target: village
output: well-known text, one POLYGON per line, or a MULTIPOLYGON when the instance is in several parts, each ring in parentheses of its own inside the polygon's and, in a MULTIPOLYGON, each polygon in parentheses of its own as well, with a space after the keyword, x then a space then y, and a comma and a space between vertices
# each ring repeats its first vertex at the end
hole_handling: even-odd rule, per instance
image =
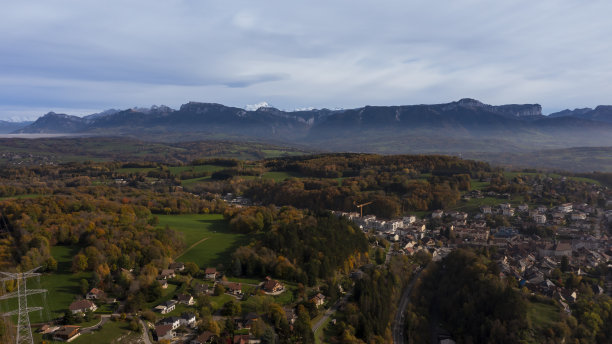
MULTIPOLYGON (((612 239, 606 230, 612 223, 612 211, 583 204, 565 203, 555 207, 539 206, 531 208, 526 204, 517 204, 503 203, 496 207, 487 205, 481 207, 479 212, 471 216, 464 212, 435 210, 427 219, 418 219, 414 215, 394 220, 381 220, 372 215, 361 217, 359 213, 349 213, 337 212, 337 215, 347 217, 359 225, 362 230, 369 232, 392 243, 397 254, 413 255, 423 252, 430 253, 433 261, 439 261, 455 248, 460 247, 493 248, 501 258, 497 261, 502 276, 516 279, 520 286, 540 294, 555 298, 569 314, 570 310, 568 304, 575 301, 580 296, 574 286, 561 286, 554 282, 560 272, 571 272, 578 276, 588 276, 588 271, 610 263, 612 251, 612 239), (548 229, 553 233, 552 237, 544 238, 535 234, 525 234, 532 228, 548 229), (503 217, 510 224, 496 227, 493 216, 503 217)), ((612 276, 607 276, 605 288, 601 286, 594 287, 594 294, 612 293, 612 276)), ((610 208, 612 200, 606 200, 606 208, 610 208)))
MULTIPOLYGON (((421 254, 430 255, 433 261, 439 261, 457 247, 487 247, 496 251, 500 258, 497 262, 501 277, 515 279, 519 286, 536 294, 545 295, 556 300, 566 312, 571 313, 570 304, 580 297, 579 291, 573 285, 562 285, 557 282, 560 273, 570 272, 578 276, 587 276, 589 271, 609 262, 612 249, 612 240, 606 230, 612 223, 612 211, 583 204, 566 203, 553 207, 543 206, 531 207, 526 204, 502 203, 498 206, 483 205, 477 213, 471 215, 465 212, 436 210, 427 217, 420 220, 417 216, 406 216, 400 219, 382 220, 372 215, 362 216, 358 213, 334 212, 353 221, 365 232, 380 240, 389 243, 387 254, 413 256, 421 254), (534 234, 526 234, 527 229, 536 227, 542 230, 550 229, 555 233, 552 237, 544 238, 534 234), (506 225, 495 226, 494 217, 504 217, 506 225)), ((190 286, 171 298, 152 307, 155 317, 148 311, 147 331, 155 341, 197 344, 214 342, 219 334, 209 331, 197 332, 196 300, 205 295, 213 296, 228 295, 238 303, 249 295, 263 295, 278 296, 288 291, 283 283, 268 277, 257 284, 247 284, 228 280, 222 271, 211 267, 201 270, 203 281, 192 280, 190 286)), ((231 300, 220 311, 213 315, 215 321, 232 320, 236 330, 232 343, 260 343, 252 331, 259 316, 255 312, 242 315, 230 308, 237 303, 231 300)), ((70 312, 78 316, 94 313, 99 304, 114 301, 108 299, 103 291, 93 287, 81 300, 73 302, 69 307, 70 312)), ((42 333, 53 340, 70 341, 79 336, 83 330, 76 325, 41 327, 42 333)), ((162 289, 186 273, 184 263, 174 262, 156 277, 162 289)), ((324 310, 326 306, 331 306, 321 292, 315 292, 309 299, 316 309, 324 310)), ((283 307, 289 324, 293 324, 297 318, 295 306, 290 303, 283 307)), ((612 276, 607 276, 606 285, 594 287, 594 294, 612 293, 612 276)), ((248 199, 227 199, 233 204, 248 204, 248 199)), ((605 204, 609 208, 612 204, 612 199, 605 204)), ((474 198, 479 196, 477 192, 473 192, 474 198)), ((383 246, 377 240, 374 245, 383 246)))

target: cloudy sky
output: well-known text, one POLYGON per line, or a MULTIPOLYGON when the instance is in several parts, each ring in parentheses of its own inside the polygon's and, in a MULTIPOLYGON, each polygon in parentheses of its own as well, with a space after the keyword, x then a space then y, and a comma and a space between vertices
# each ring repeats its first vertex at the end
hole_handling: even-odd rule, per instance
POLYGON ((368 1, 354 0, 318 1, 252 1, 165 0, 81 1, 29 0, 3 2, 0 18, 0 119, 35 118, 49 111, 81 115, 111 108, 125 108, 165 104, 175 108, 188 101, 216 102, 239 107, 266 101, 280 109, 354 107, 366 105, 394 105, 448 102, 469 96, 491 104, 522 103, 541 103, 545 112, 612 103, 612 25, 609 18, 612 8, 611 1, 530 0, 526 1, 406 1, 402 0, 368 1))

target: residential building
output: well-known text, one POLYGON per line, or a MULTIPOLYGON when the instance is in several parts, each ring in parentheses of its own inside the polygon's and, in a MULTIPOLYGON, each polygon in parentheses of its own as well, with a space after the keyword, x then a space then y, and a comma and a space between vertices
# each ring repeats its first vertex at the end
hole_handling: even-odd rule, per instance
POLYGON ((172 340, 176 335, 173 328, 172 329, 172 325, 157 325, 155 328, 155 336, 157 341, 166 340, 172 340))
POLYGON ((279 282, 277 280, 273 280, 269 277, 266 277, 266 279, 263 284, 262 288, 265 292, 270 293, 275 293, 280 292, 284 290, 284 286, 279 282))
POLYGON ((97 308, 97 307, 92 301, 88 300, 80 300, 73 302, 69 307, 69 309, 73 314, 82 313, 89 311, 94 312, 97 308))
POLYGON ((194 305, 195 303, 194 297, 188 294, 181 294, 179 295, 178 296, 178 302, 182 304, 189 305, 194 305))
POLYGON ((67 326, 62 326, 61 328, 54 332, 53 331, 52 339, 58 341, 70 342, 80 336, 80 326, 76 326, 66 325, 67 326))
POLYGON ((154 310, 159 312, 162 314, 166 314, 172 312, 176 307, 177 302, 173 300, 169 300, 155 307, 154 310))
POLYGON ((106 296, 105 295, 104 291, 101 290, 96 288, 93 288, 87 293, 86 298, 86 299, 91 300, 97 300, 102 299, 106 296))
POLYGON ((212 267, 214 268, 206 268, 205 271, 205 278, 208 279, 215 280, 217 276, 217 272, 216 268, 212 267))

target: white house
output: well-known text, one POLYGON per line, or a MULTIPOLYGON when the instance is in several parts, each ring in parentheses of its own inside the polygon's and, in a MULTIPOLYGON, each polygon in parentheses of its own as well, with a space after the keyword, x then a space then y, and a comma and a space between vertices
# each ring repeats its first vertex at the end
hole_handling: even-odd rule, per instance
POLYGON ((80 313, 84 313, 88 311, 92 311, 92 312, 96 311, 97 307, 94 303, 89 300, 80 300, 74 302, 69 306, 69 310, 74 314, 80 313))
POLYGON ((533 217, 534 221, 539 224, 545 224, 546 222, 546 215, 538 213, 539 214, 534 214, 533 217))
POLYGON ((165 325, 171 325, 172 330, 176 329, 181 326, 181 318, 174 316, 171 317, 168 317, 161 320, 160 320, 158 324, 165 325))
POLYGON ((441 210, 436 210, 432 213, 431 217, 434 219, 439 218, 437 219, 442 218, 442 217, 444 213, 442 210, 441 210))
POLYGON ((571 203, 565 203, 558 206, 558 210, 564 213, 568 213, 572 212, 572 209, 573 207, 571 203))
POLYGON ((181 314, 180 321, 181 325, 189 327, 194 327, 196 323, 196 318, 194 314, 189 312, 186 312, 181 314))
POLYGON ((154 309, 162 314, 166 314, 172 312, 176 307, 177 302, 173 300, 169 300, 155 307, 154 309))

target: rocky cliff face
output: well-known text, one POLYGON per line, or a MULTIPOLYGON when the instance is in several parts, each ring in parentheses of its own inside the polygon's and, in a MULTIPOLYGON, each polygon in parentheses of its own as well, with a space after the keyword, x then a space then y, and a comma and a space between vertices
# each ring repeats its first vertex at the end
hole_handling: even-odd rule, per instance
POLYGON ((360 108, 344 110, 312 110, 289 112, 270 107, 262 107, 253 111, 211 103, 190 102, 181 106, 177 111, 164 106, 147 109, 130 109, 87 118, 50 113, 40 118, 34 123, 18 132, 25 133, 59 133, 126 134, 133 135, 163 133, 203 133, 219 135, 240 135, 252 138, 281 139, 286 141, 327 139, 359 133, 368 134, 375 130, 391 132, 395 135, 417 130, 444 131, 448 133, 460 133, 477 137, 485 135, 506 135, 519 133, 525 130, 574 129, 581 126, 586 128, 599 126, 601 122, 612 122, 612 106, 600 106, 595 109, 567 111, 571 116, 543 116, 541 106, 537 104, 515 104, 496 106, 485 104, 477 100, 467 98, 444 104, 392 106, 367 106, 360 108))

